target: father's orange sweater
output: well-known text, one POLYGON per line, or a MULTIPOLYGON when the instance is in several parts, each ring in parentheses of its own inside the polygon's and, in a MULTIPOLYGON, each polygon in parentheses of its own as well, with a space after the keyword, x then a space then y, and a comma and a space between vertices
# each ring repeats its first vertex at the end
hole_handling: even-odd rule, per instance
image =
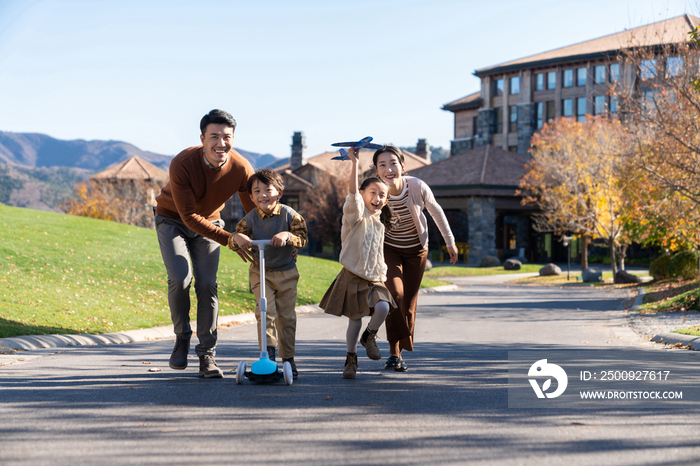
POLYGON ((226 163, 219 170, 210 168, 204 161, 202 145, 186 149, 172 159, 169 170, 170 180, 157 198, 156 214, 166 217, 181 219, 188 228, 201 235, 211 239, 222 245, 227 245, 230 233, 212 224, 211 221, 221 218, 220 214, 225 202, 237 192, 246 212, 248 212, 255 207, 247 190, 247 180, 254 173, 254 169, 246 159, 233 149, 226 163))

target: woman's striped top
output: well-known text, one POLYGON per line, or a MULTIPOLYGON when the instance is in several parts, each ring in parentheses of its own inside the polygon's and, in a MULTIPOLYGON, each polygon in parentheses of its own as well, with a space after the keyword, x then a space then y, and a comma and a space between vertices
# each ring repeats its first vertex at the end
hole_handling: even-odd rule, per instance
POLYGON ((408 206, 408 183, 404 182, 404 186, 402 191, 398 196, 388 195, 388 202, 394 214, 399 220, 392 230, 385 233, 385 243, 396 248, 410 248, 421 245, 417 229, 408 206))

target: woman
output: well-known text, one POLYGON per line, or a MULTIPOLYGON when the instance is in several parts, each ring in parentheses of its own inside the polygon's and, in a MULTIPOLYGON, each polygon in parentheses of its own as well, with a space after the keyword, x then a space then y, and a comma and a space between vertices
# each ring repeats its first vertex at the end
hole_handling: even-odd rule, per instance
POLYGON ((398 306, 398 310, 390 313, 385 322, 390 349, 390 355, 385 364, 385 369, 392 369, 398 372, 406 372, 408 368, 402 357, 402 350, 412 351, 418 293, 423 276, 428 252, 428 239, 427 220, 423 212, 426 207, 438 227, 445 241, 452 265, 457 262, 458 254, 454 238, 442 209, 436 201, 430 188, 420 179, 405 175, 405 160, 402 151, 395 146, 387 145, 377 150, 372 159, 378 175, 389 187, 389 204, 394 214, 399 220, 392 230, 385 233, 384 250, 384 258, 388 269, 386 284, 398 306))

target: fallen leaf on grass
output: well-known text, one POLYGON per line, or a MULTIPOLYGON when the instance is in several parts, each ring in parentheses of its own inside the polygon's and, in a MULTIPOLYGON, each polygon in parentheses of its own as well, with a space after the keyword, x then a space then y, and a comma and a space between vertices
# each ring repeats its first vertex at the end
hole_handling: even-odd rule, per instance
POLYGON ((333 400, 333 397, 331 396, 327 396, 327 397, 323 399, 326 401, 333 400))
POLYGON ((151 364, 151 362, 149 361, 143 361, 140 363, 145 364, 151 364))

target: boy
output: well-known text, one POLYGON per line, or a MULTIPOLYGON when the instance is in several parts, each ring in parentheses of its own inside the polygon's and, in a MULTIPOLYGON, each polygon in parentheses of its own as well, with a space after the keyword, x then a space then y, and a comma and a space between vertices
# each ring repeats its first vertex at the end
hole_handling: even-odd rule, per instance
MULTIPOLYGON (((283 362, 290 362, 294 380, 299 376, 294 360, 295 350, 296 316, 295 310, 297 287, 299 276, 293 254, 293 250, 303 248, 307 242, 307 229, 303 217, 291 208, 279 202, 283 194, 283 178, 276 172, 265 169, 260 169, 248 179, 248 190, 256 208, 248 213, 238 224, 228 246, 235 251, 242 249, 247 250, 252 247, 252 239, 270 239, 272 247, 265 251, 266 273, 265 291, 268 305, 267 311, 266 328, 268 346, 267 350, 271 360, 275 360, 275 349, 279 340, 279 354, 283 362)), ((259 345, 261 340, 260 325, 261 315, 258 302, 260 298, 260 281, 259 264, 257 260, 250 265, 249 274, 251 288, 256 298, 255 314, 258 321, 258 333, 259 345)))

